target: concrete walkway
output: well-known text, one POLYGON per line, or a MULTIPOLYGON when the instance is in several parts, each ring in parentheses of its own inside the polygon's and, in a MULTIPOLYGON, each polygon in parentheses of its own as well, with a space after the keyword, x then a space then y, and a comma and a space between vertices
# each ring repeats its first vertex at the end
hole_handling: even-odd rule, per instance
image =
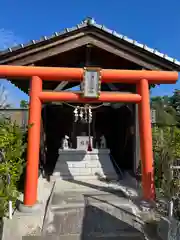
POLYGON ((87 240, 100 239, 111 240, 122 239, 126 240, 130 239, 134 240, 147 239, 144 234, 144 224, 140 216, 140 209, 130 199, 139 195, 137 186, 131 177, 126 177, 123 181, 117 182, 108 182, 102 179, 98 180, 85 181, 79 180, 56 180, 56 183, 51 182, 49 183, 44 179, 39 178, 38 197, 42 205, 41 211, 35 214, 29 215, 16 212, 12 220, 5 219, 3 236, 2 240, 9 240, 13 238, 14 240, 27 239, 70 240, 87 240), (48 205, 46 203, 49 198, 48 205))
POLYGON ((60 180, 56 182, 54 190, 46 216, 42 232, 44 237, 53 236, 57 239, 77 240, 96 239, 146 239, 143 232, 143 223, 139 215, 139 210, 133 202, 129 198, 121 185, 117 183, 108 183, 100 180, 82 181, 73 180, 67 181, 60 180))
MULTIPOLYGON (((20 213, 17 209, 14 213, 12 220, 8 219, 9 218, 4 218, 4 224, 3 229, 2 240, 12 240, 10 239, 17 240, 22 240, 24 236, 40 236, 41 234, 44 218, 44 217, 46 210, 46 205, 53 188, 54 183, 52 182, 48 182, 44 179, 40 177, 38 181, 38 198, 40 205, 41 203, 41 208, 38 212, 31 214, 20 213)), ((21 195, 19 199, 21 202, 23 199, 23 195, 21 195)))

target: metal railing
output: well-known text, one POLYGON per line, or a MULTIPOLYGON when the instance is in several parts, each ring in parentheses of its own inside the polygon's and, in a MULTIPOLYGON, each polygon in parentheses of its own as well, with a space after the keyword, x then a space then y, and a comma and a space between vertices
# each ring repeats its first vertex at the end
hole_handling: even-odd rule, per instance
POLYGON ((113 154, 109 154, 110 156, 110 158, 112 162, 117 174, 118 174, 119 179, 123 179, 123 173, 121 169, 120 168, 112 155, 113 154))

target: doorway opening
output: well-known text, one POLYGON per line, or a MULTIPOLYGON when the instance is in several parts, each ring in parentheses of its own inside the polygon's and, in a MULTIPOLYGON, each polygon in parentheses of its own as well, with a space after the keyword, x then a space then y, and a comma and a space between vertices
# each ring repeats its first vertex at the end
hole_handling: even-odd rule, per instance
POLYGON ((133 172, 134 170, 134 150, 135 152, 134 145, 134 135, 132 130, 134 129, 134 120, 133 112, 128 106, 124 105, 121 106, 117 108, 110 107, 106 107, 104 111, 97 113, 96 120, 96 132, 104 135, 107 141, 107 146, 110 150, 111 155, 116 163, 118 167, 122 171, 128 171, 133 172))
MULTIPOLYGON (((99 108, 93 110, 93 119, 91 125, 91 136, 93 136, 93 148, 97 147, 96 142, 103 134, 106 140, 107 147, 110 151, 111 158, 122 171, 128 171, 133 172, 134 168, 134 136, 132 130, 134 126, 134 117, 133 112, 128 106, 124 105, 120 105, 120 107, 110 104, 109 106, 103 106, 99 108)), ((61 142, 65 135, 68 135, 70 139, 70 148, 77 149, 76 138, 79 135, 88 134, 88 127, 81 124, 74 123, 74 117, 72 108, 66 105, 46 104, 43 108, 42 113, 43 131, 41 135, 41 139, 43 138, 41 149, 41 160, 46 176, 50 176, 53 172, 59 155, 58 153, 58 149, 61 148, 61 142)))

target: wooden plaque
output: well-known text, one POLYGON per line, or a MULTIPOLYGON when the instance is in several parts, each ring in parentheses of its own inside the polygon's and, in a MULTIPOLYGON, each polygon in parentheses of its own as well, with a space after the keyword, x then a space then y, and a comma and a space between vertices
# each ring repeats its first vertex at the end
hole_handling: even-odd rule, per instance
POLYGON ((89 98, 98 98, 100 93, 100 84, 101 86, 100 77, 101 79, 100 73, 100 69, 94 68, 85 68, 84 73, 84 78, 83 80, 82 89, 84 97, 89 98))

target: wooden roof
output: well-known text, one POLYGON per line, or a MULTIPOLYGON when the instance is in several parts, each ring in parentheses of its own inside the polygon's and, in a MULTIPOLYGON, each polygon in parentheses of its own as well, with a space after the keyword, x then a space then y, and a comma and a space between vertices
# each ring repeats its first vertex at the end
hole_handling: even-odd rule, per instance
MULTIPOLYGON (((89 18, 84 21, 76 26, 72 28, 68 28, 61 32, 55 32, 52 36, 48 37, 44 36, 44 37, 38 40, 33 40, 26 44, 22 44, 12 48, 0 52, 0 65, 8 64, 9 65, 43 65, 44 61, 53 57, 64 56, 65 53, 76 52, 75 57, 79 55, 77 49, 83 49, 85 46, 90 45, 97 49, 101 49, 103 51, 129 62, 130 63, 137 65, 142 68, 153 70, 167 70, 180 71, 180 62, 166 55, 161 53, 154 49, 150 48, 145 45, 138 43, 138 42, 107 28, 103 25, 97 24, 93 18, 89 18)), ((21 82, 20 88, 23 90, 27 88, 26 84, 21 82)), ((18 81, 13 83, 19 87, 18 81)), ((51 66, 53 66, 53 60, 52 62, 51 66)), ((108 62, 108 58, 105 60, 108 62)), ((59 62, 62 60, 60 58, 59 62)))
MULTIPOLYGON (((116 47, 116 53, 135 62, 135 58, 140 57, 142 65, 147 66, 143 61, 151 62, 150 66, 157 68, 161 66, 166 68, 180 70, 180 62, 177 60, 168 56, 165 54, 161 53, 155 49, 147 47, 145 44, 141 44, 136 41, 107 28, 103 25, 97 24, 94 19, 88 18, 80 24, 72 28, 68 28, 61 32, 56 32, 50 37, 45 36, 38 40, 33 40, 26 44, 21 44, 12 48, 9 48, 4 51, 0 51, 0 64, 17 64, 24 65, 31 64, 40 59, 51 56, 55 54, 61 53, 67 50, 67 45, 63 45, 66 43, 69 43, 76 40, 76 43, 71 46, 71 49, 90 43, 98 47, 106 47, 101 43, 105 41, 112 45, 114 44, 116 47), (59 51, 56 47, 61 45, 59 51), (130 59, 129 59, 129 55, 133 55, 130 59)), ((115 50, 111 51, 112 50, 109 46, 106 50, 115 53, 115 50)))

